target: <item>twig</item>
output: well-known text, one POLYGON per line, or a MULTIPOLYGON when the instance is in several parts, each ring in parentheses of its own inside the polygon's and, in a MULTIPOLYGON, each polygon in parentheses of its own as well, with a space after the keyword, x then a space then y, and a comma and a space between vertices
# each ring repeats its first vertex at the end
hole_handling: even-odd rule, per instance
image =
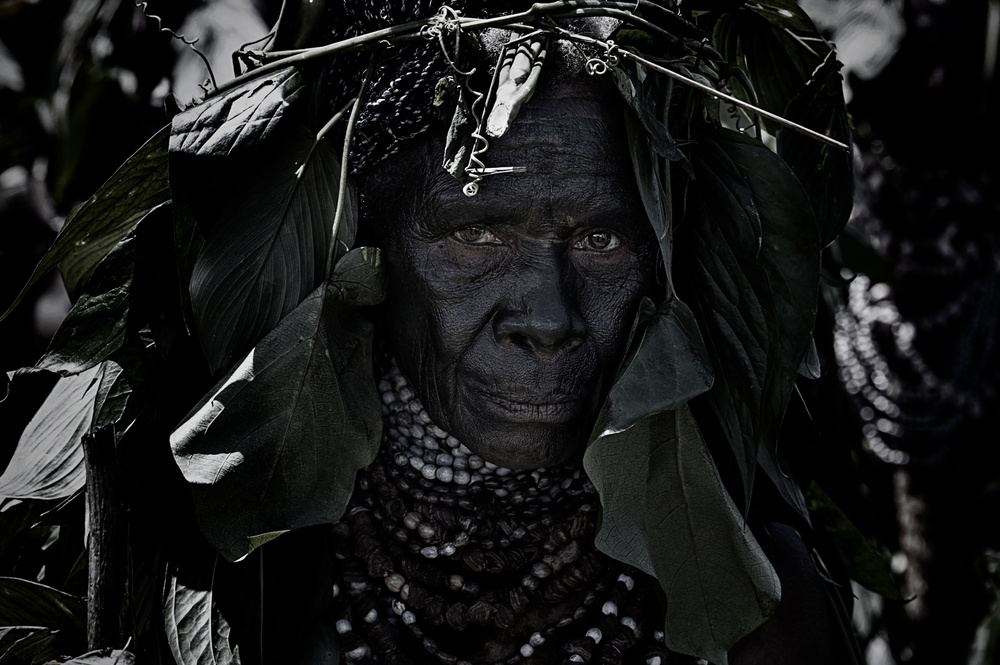
POLYGON ((345 132, 338 192, 337 206, 332 227, 332 233, 325 271, 325 277, 328 281, 333 270, 336 255, 337 239, 345 206, 350 156, 350 150, 355 123, 375 64, 375 58, 373 54, 354 102, 345 132))
POLYGON ((86 467, 86 494, 89 530, 87 536, 88 565, 87 641, 89 650, 117 647, 121 645, 120 615, 125 596, 125 577, 122 573, 126 566, 125 518, 120 495, 121 491, 113 429, 107 427, 84 435, 82 442, 86 467))

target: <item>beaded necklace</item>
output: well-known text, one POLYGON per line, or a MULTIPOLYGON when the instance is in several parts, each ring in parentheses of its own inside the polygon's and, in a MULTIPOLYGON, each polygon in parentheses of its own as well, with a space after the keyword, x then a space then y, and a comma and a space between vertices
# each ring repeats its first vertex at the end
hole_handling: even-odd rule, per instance
POLYGON ((599 500, 579 461, 550 468, 514 472, 483 460, 433 422, 393 362, 380 383, 384 417, 383 440, 377 460, 358 475, 355 491, 343 519, 334 525, 332 542, 339 574, 333 587, 335 624, 344 663, 363 665, 537 665, 561 663, 646 663, 650 665, 689 662, 666 650, 652 581, 640 572, 601 554, 593 545, 599 500))

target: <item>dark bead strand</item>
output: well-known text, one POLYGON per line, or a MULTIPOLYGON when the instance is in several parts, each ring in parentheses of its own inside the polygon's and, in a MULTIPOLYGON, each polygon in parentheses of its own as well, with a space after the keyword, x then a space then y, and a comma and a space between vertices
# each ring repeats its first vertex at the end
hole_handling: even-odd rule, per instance
POLYGON ((623 567, 593 550, 598 501, 594 487, 578 467, 515 473, 483 462, 432 424, 400 374, 389 374, 381 384, 387 425, 379 458, 360 474, 347 516, 334 527, 334 550, 339 560, 342 592, 333 604, 345 663, 412 665, 412 654, 423 651, 445 665, 470 665, 429 635, 476 626, 489 630, 509 629, 531 608, 553 603, 576 603, 576 609, 529 635, 515 654, 490 665, 516 665, 528 657, 551 663, 563 653, 568 661, 623 665, 640 648, 656 657, 667 650, 658 645, 640 646, 646 614, 641 607, 649 593, 634 587, 631 576, 619 574, 623 567), (475 472, 475 482, 463 475, 475 472))
POLYGON ((412 580, 407 583, 408 591, 406 601, 415 613, 419 613, 432 626, 438 627, 445 623, 445 614, 450 603, 439 596, 431 594, 418 582, 412 580))
POLYGON ((590 661, 597 648, 597 643, 589 636, 572 640, 568 642, 564 645, 563 650, 567 655, 565 663, 585 663, 590 661))
POLYGON ((573 593, 588 586, 602 568, 600 559, 594 553, 588 553, 576 561, 572 562, 565 568, 565 572, 549 584, 542 593, 543 600, 549 603, 557 603, 564 600, 573 593))
POLYGON ((384 578, 392 572, 392 561, 381 552, 381 540, 370 511, 363 508, 355 508, 350 511, 348 518, 355 534, 355 553, 366 565, 370 576, 376 579, 384 578))
POLYGON ((623 661, 624 654, 636 641, 636 636, 634 631, 620 623, 615 615, 604 614, 598 622, 597 627, 601 632, 604 639, 599 654, 598 662, 602 665, 620 665, 623 661))

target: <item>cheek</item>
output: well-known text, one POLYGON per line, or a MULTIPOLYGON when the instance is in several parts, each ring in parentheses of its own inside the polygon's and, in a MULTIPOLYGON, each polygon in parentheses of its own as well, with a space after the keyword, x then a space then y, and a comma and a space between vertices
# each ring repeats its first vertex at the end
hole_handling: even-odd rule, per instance
POLYGON ((453 400, 456 387, 456 367, 465 353, 488 324, 493 305, 490 294, 496 291, 483 281, 477 283, 457 278, 449 269, 449 263, 430 247, 425 246, 403 252, 388 253, 388 276, 391 281, 388 305, 388 324, 392 332, 390 344, 402 371, 415 386, 425 405, 443 425, 447 420, 438 407, 453 400))
POLYGON ((654 271, 649 265, 649 258, 636 256, 615 272, 596 274, 581 270, 580 291, 580 304, 589 328, 589 334, 603 362, 615 365, 622 354, 642 297, 653 295, 655 280, 654 271))

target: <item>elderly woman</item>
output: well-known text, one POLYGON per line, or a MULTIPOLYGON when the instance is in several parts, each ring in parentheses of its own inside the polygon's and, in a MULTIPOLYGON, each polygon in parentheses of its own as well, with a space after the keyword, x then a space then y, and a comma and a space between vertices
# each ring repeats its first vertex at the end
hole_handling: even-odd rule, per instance
MULTIPOLYGON (((811 529, 801 492, 774 447, 796 372, 808 372, 822 248, 842 227, 850 168, 832 141, 754 103, 808 115, 813 125, 837 129, 842 108, 833 54, 800 12, 767 4, 725 12, 681 10, 669 3, 572 2, 520 7, 470 3, 333 4, 318 21, 311 3, 286 3, 271 50, 243 55, 252 68, 234 83, 174 116, 167 134, 124 167, 119 182, 168 153, 173 257, 180 275, 185 331, 150 323, 147 347, 190 359, 196 341, 210 369, 182 387, 156 415, 154 429, 168 427, 173 458, 190 488, 200 533, 184 546, 150 547, 149 560, 166 559, 163 648, 178 662, 437 663, 465 665, 577 663, 844 663, 857 656, 841 595, 804 539, 811 529), (740 50, 770 26, 814 41, 763 67, 740 50), (740 55, 731 63, 708 43, 712 23, 740 55), (741 73, 736 64, 782 83, 771 87, 741 73), (816 176, 818 158, 834 175, 816 176)), ((132 191, 120 214, 149 213, 93 271, 88 283, 100 285, 111 259, 164 217, 132 191)))
MULTIPOLYGON (((605 554, 593 546, 602 502, 585 470, 585 447, 622 364, 642 299, 662 302, 666 293, 657 241, 636 185, 624 127, 622 101, 609 80, 587 77, 584 62, 569 49, 548 56, 535 91, 507 133, 489 143, 490 163, 523 166, 525 172, 491 176, 471 198, 440 165, 446 138, 439 132, 415 141, 359 178, 364 215, 385 262, 389 293, 377 327, 383 331, 380 391, 386 420, 378 459, 362 471, 343 520, 335 528, 334 544, 343 566, 335 587, 335 617, 345 662, 482 663, 682 663, 666 646, 661 602, 652 577, 605 554)), ((732 648, 731 663, 837 663, 822 582, 802 542, 788 526, 761 524, 760 541, 775 557, 783 599, 775 616, 732 648)), ((636 477, 619 481, 645 483, 637 468, 636 477)), ((622 535, 637 546, 641 534, 622 535)))

